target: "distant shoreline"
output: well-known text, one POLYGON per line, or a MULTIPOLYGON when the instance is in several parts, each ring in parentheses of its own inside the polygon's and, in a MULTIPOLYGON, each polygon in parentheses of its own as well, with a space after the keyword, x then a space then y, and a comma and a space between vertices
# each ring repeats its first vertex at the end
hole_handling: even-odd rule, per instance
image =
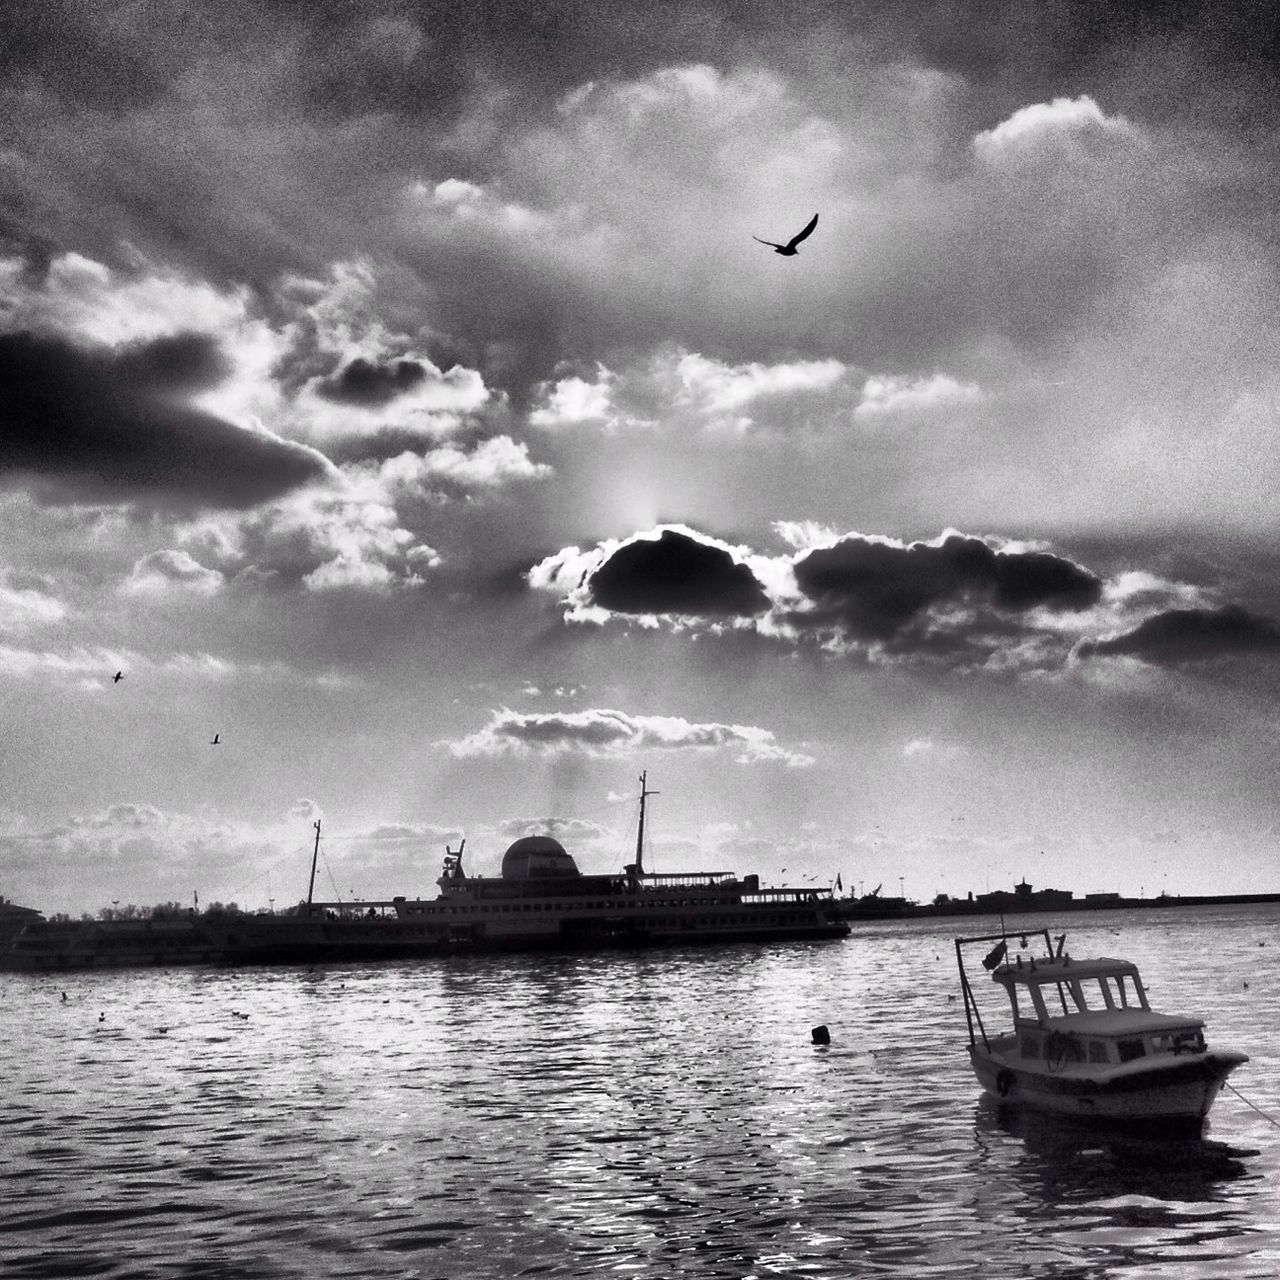
POLYGON ((1132 898, 1109 895, 1082 899, 1060 897, 1038 900, 1037 896, 1023 897, 1010 893, 1001 901, 993 901, 984 895, 984 901, 956 900, 938 904, 921 904, 902 899, 836 899, 836 909, 841 918, 848 920, 879 920, 905 918, 942 918, 1020 913, 1050 914, 1085 911, 1132 909, 1173 909, 1187 907, 1280 904, 1280 893, 1213 895, 1161 895, 1154 898, 1132 898))

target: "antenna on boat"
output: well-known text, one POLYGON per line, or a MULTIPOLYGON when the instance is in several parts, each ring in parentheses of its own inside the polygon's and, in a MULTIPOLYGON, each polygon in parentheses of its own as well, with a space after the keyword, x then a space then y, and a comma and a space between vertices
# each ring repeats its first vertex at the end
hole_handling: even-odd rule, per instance
POLYGON ((641 790, 640 795, 640 804, 638 824, 635 872, 637 880, 643 877, 643 846, 645 823, 646 800, 648 796, 661 794, 646 788, 647 770, 640 775, 641 790))
POLYGON ((307 913, 309 917, 311 912, 315 877, 316 873, 321 829, 321 822, 318 818, 314 823, 315 838, 307 901, 307 913))

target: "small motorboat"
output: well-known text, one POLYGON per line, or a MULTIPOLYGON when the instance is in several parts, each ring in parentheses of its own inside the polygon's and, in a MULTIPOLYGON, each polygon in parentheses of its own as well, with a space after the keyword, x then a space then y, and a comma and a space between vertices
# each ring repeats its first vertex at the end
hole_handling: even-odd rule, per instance
POLYGON ((1031 933, 1005 933, 954 940, 970 1038, 969 1055, 981 1086, 999 1098, 1058 1116, 1198 1131, 1230 1072, 1248 1060, 1244 1053, 1207 1048, 1202 1018, 1153 1012, 1136 965, 1114 958, 1077 959, 1064 952, 1065 935, 1058 936, 1055 950, 1048 930, 1031 933), (1013 1030, 989 1035, 965 966, 965 946, 993 943, 981 963, 1010 999, 1013 1030), (1031 954, 1043 941, 1043 955, 1031 954))

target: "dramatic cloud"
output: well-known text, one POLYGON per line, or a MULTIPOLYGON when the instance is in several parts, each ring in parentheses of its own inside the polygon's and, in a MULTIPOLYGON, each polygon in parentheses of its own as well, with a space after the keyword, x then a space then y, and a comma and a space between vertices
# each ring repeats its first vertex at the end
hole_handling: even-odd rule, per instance
POLYGON ((904 545, 852 536, 830 547, 812 550, 795 562, 795 579, 812 606, 791 616, 801 626, 838 624, 856 636, 882 640, 891 638, 929 607, 980 597, 1000 609, 1017 612, 1039 607, 1057 610, 1083 610, 1095 604, 1103 594, 1100 580, 1074 563, 1045 552, 999 552, 979 539, 952 534, 937 542, 904 545))
POLYGON ((383 591, 390 588, 420 584, 424 573, 439 564, 439 553, 403 524, 393 501, 377 476, 343 484, 334 491, 312 491, 266 507, 237 520, 204 520, 187 534, 197 561, 242 584, 259 583, 283 589, 383 591))
POLYGON ((334 473, 330 464, 317 452, 264 431, 240 428, 188 404, 189 394, 217 380, 225 369, 213 343, 197 334, 166 338, 118 351, 79 348, 61 339, 20 333, 0 335, 0 481, 30 486, 49 501, 144 505, 185 509, 205 507, 247 508, 334 473))
POLYGON ((590 549, 566 548, 536 564, 527 574, 530 586, 559 595, 567 621, 601 624, 618 617, 652 627, 662 621, 678 629, 721 630, 725 624, 789 646, 815 640, 833 655, 863 654, 879 661, 927 661, 958 669, 1025 670, 1061 668, 1074 644, 1103 630, 1137 623, 1154 608, 1198 603, 1205 595, 1197 586, 1129 570, 1108 581, 1070 559, 1041 548, 950 532, 931 542, 904 543, 890 538, 836 533, 817 525, 780 521, 776 531, 796 551, 771 555, 728 545, 686 527, 668 527, 590 549))
POLYGON ((360 357, 349 362, 335 377, 317 383, 317 393, 323 397, 341 403, 370 407, 381 407, 397 397, 411 391, 426 379, 426 370, 422 363, 410 360, 398 360, 379 365, 360 357))
POLYGON ((1280 627, 1273 619, 1252 614, 1237 606, 1225 606, 1219 609, 1179 609, 1166 611, 1148 618, 1130 632, 1106 639, 1081 642, 1076 651, 1081 656, 1131 656, 1156 664, 1176 666, 1250 654, 1262 655, 1280 652, 1280 627))
POLYGON ((635 716, 615 710, 595 709, 569 713, 520 713, 505 709, 494 713, 489 724, 473 735, 448 745, 452 754, 462 757, 533 751, 553 753, 572 752, 610 756, 658 750, 732 751, 738 764, 779 762, 795 768, 814 763, 810 756, 778 746, 772 732, 755 726, 692 723, 679 717, 635 716))
POLYGON ((748 616, 763 613, 770 605, 764 590, 746 565, 734 561, 728 551, 673 529, 664 529, 657 540, 637 539, 622 545, 587 579, 590 602, 613 612, 632 614, 664 614, 727 617, 748 616))

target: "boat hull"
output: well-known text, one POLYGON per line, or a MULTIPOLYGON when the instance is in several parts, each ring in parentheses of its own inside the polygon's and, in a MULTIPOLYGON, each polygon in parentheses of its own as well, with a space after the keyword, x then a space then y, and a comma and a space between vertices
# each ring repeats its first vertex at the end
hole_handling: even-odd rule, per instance
POLYGON ((977 1044, 970 1048, 971 1063, 984 1090, 1005 1101, 1056 1116, 1123 1124, 1164 1126, 1195 1130, 1201 1126, 1231 1071, 1248 1060, 1246 1055, 1228 1050, 1168 1056, 1167 1061, 1151 1060, 1133 1069, 1102 1074, 1068 1070, 1052 1072, 1043 1068, 1031 1069, 997 1049, 977 1044))

